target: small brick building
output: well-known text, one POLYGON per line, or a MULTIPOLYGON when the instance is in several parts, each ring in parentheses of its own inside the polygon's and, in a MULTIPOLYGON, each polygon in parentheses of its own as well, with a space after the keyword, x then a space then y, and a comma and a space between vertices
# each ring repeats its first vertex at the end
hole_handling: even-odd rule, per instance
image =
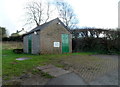
POLYGON ((37 27, 33 29, 29 32, 25 34, 24 33, 23 40, 24 51, 25 53, 38 54, 54 54, 65 53, 72 52, 72 35, 67 28, 61 21, 59 18, 55 18, 57 19, 54 19, 37 27))

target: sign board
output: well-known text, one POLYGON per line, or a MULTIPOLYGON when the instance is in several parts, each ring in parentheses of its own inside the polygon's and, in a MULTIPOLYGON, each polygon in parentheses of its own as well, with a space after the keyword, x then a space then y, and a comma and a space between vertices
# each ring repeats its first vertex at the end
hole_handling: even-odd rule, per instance
POLYGON ((54 42, 54 47, 60 47, 60 42, 54 42))

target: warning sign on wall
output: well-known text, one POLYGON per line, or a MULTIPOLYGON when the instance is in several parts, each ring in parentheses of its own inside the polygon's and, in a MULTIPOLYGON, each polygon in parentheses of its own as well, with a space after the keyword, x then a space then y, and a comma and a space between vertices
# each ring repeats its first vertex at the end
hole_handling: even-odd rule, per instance
POLYGON ((54 47, 60 47, 60 42, 54 42, 54 47))

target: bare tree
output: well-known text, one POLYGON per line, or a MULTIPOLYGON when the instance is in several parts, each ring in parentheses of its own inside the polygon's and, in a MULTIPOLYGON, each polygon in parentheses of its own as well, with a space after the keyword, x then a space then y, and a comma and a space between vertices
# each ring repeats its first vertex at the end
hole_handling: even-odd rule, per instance
POLYGON ((42 1, 34 2, 36 1, 32 2, 29 2, 25 8, 26 10, 26 14, 27 18, 25 19, 27 19, 27 23, 25 24, 35 24, 37 26, 41 25, 41 23, 44 23, 48 21, 50 17, 50 13, 53 11, 50 9, 50 3, 49 2, 43 3, 42 1))
POLYGON ((75 15, 73 10, 71 6, 69 6, 71 5, 66 2, 60 1, 56 1, 56 3, 55 3, 59 14, 59 18, 61 18, 63 22, 67 27, 71 29, 76 27, 76 25, 78 22, 76 15, 75 15))

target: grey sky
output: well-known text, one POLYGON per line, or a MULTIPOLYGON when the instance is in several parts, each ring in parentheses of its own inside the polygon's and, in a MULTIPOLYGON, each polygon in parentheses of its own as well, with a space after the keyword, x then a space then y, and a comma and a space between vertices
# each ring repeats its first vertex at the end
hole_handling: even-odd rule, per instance
MULTIPOLYGON (((118 1, 120 0, 65 0, 67 1, 71 4, 77 15, 80 23, 78 25, 81 27, 91 27, 108 28, 117 28, 118 26, 118 1)), ((0 0, 0 26, 2 27, 6 27, 6 29, 8 29, 9 34, 10 34, 17 31, 15 30, 21 30, 23 27, 27 30, 31 30, 26 27, 22 26, 25 24, 24 18, 25 18, 24 14, 25 12, 23 8, 25 7, 26 2, 30 1, 32 0, 0 0)))

